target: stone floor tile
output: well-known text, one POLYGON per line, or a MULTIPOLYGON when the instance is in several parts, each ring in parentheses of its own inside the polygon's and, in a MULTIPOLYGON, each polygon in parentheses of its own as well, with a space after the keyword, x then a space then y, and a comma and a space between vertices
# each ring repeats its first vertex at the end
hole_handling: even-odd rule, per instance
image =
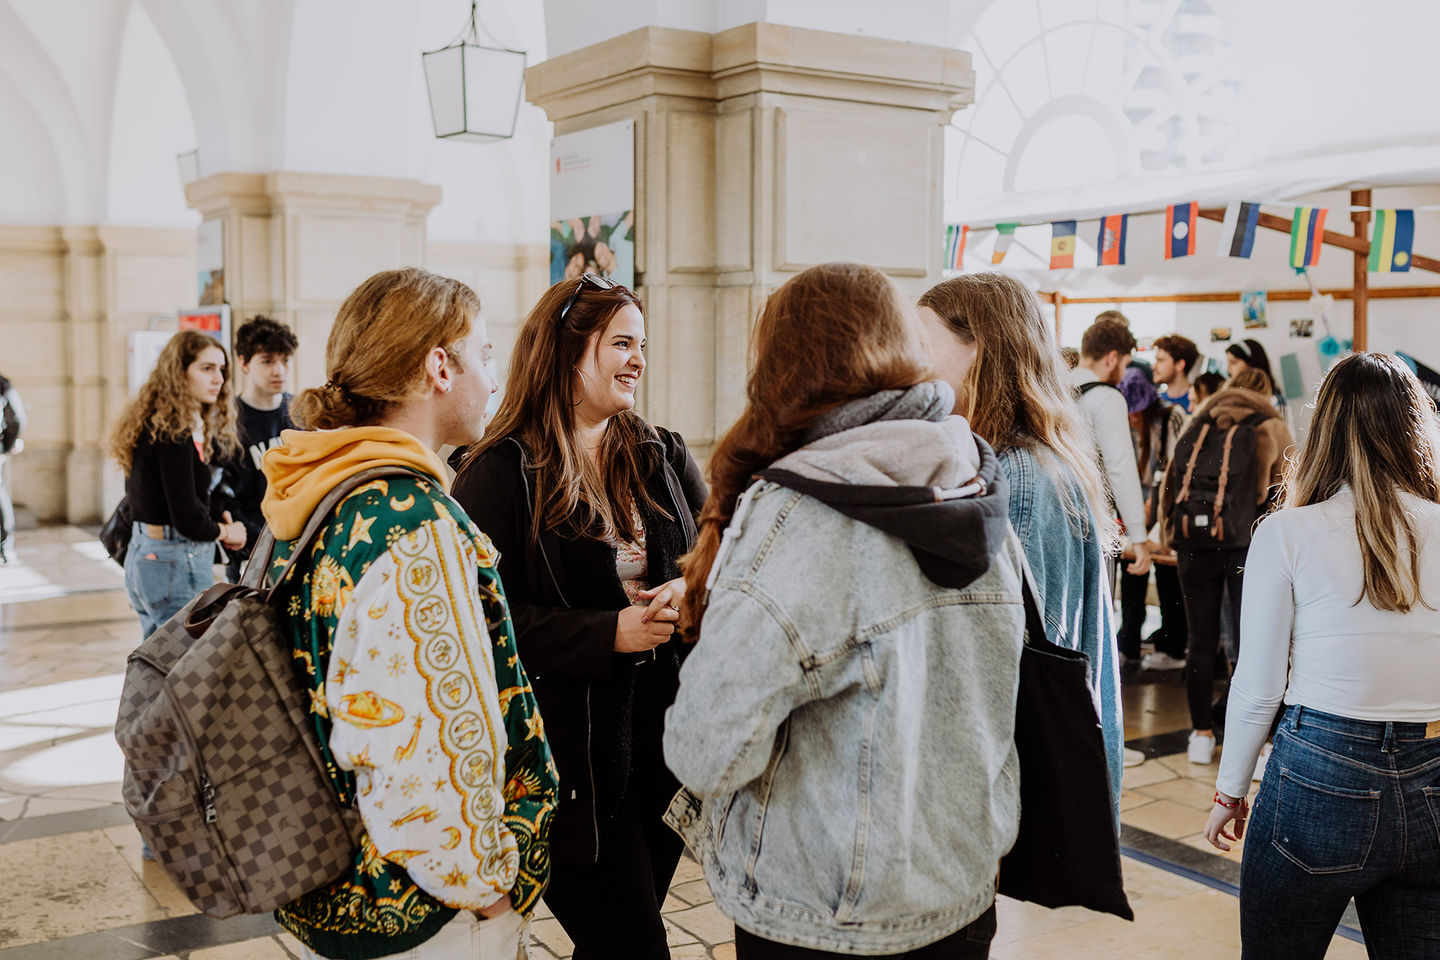
POLYGON ((704 872, 699 864, 687 856, 682 856, 671 882, 671 887, 691 881, 704 879, 704 872))
POLYGON ((691 904, 675 896, 672 891, 666 898, 661 908, 661 913, 666 914, 683 910, 688 908, 691 904))
POLYGON ((667 920, 703 941, 712 944, 734 939, 734 924, 724 916, 715 904, 711 902, 669 916, 667 920))
POLYGON ((189 960, 290 960, 290 954, 274 937, 270 936, 194 951, 189 956, 189 960))
POLYGON ((1152 760, 1150 760, 1140 766, 1124 769, 1122 783, 1125 789, 1134 789, 1177 777, 1175 771, 1152 760))
POLYGON ((1172 801, 1207 813, 1213 804, 1214 788, 1213 782, 1179 777, 1138 788, 1136 792, 1155 799, 1172 801))
POLYGON ((0 844, 0 858, 5 865, 0 871, 0 903, 4 904, 5 923, 0 924, 0 949, 166 918, 167 913, 138 877, 129 869, 114 846, 99 830, 0 844))
MULTIPOLYGON (((1197 892, 1202 887, 1190 879, 1127 857, 1121 858, 1124 889, 1132 908, 1137 911, 1153 905, 1197 892)), ((1097 915, 1085 910, 1084 915, 1093 920, 1097 915)), ((1071 911, 1082 908, 1064 908, 1071 911)))
POLYGON ((667 939, 667 944, 672 947, 696 943, 698 938, 692 933, 675 925, 667 917, 663 921, 667 939))
POLYGON ((1151 802, 1153 798, 1145 795, 1135 790, 1127 790, 1122 788, 1118 806, 1122 814, 1129 809, 1151 802))
POLYGON ((1179 753, 1155 758, 1152 762, 1174 772, 1177 776, 1200 780, 1207 780, 1213 785, 1215 778, 1218 773, 1219 750, 1217 749, 1213 763, 1206 765, 1189 763, 1187 753, 1179 753))
POLYGON ((1205 826, 1206 812, 1167 800, 1157 800, 1152 803, 1129 810, 1122 818, 1123 823, 1170 839, 1176 839, 1194 834, 1205 826))
POLYGON ((671 896, 679 899, 690 905, 698 905, 713 900, 713 896, 706 881, 704 879, 672 884, 670 892, 671 896))
POLYGON ((108 805, 107 803, 93 800, 72 799, 49 797, 30 797, 22 812, 22 817, 43 816, 62 813, 69 813, 108 805))
POLYGON ((993 944, 1000 945, 1093 921, 1097 914, 1080 907, 1053 909, 1001 896, 996 898, 997 922, 997 931, 993 944))
POLYGON ((670 960, 710 960, 712 955, 710 949, 705 944, 693 943, 689 945, 674 947, 670 952, 670 960))
POLYGON ((714 960, 735 960, 736 956, 735 946, 733 941, 715 945, 712 949, 711 955, 714 960))

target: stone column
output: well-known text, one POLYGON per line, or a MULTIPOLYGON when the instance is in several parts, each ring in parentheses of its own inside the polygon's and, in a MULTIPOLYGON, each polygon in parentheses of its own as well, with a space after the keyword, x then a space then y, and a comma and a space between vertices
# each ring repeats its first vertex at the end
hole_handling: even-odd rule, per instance
POLYGON ((207 219, 222 220, 226 297, 231 307, 232 328, 259 312, 291 325, 300 340, 292 382, 297 389, 324 382, 324 346, 337 309, 358 283, 379 270, 426 264, 426 216, 440 200, 440 187, 413 180, 281 171, 267 174, 220 173, 187 186, 187 201, 207 219))
POLYGON ((753 22, 715 34, 647 27, 544 62, 527 71, 527 95, 554 120, 557 135, 625 119, 635 120, 637 234, 635 279, 647 306, 652 361, 640 407, 648 418, 679 431, 703 455, 743 407, 749 330, 767 294, 794 273, 826 260, 856 260, 883 268, 912 297, 942 275, 942 136, 952 114, 972 100, 973 80, 969 54, 947 48, 753 22))

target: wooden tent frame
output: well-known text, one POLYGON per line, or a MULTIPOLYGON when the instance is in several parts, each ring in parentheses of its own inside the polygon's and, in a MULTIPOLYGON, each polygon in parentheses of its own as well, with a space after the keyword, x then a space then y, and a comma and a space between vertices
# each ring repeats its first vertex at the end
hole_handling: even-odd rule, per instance
MULTIPOLYGON (((1368 235, 1371 212, 1371 189, 1351 190, 1351 207, 1351 218, 1354 228, 1353 236, 1325 229, 1322 243, 1350 250, 1354 258, 1352 288, 1321 290, 1321 294, 1352 301, 1354 318, 1353 349, 1360 352, 1368 348, 1368 304, 1370 299, 1404 299, 1440 297, 1440 286, 1384 287, 1371 291, 1368 282, 1368 262, 1371 246, 1368 235)), ((1063 304, 1110 304, 1148 302, 1193 303, 1204 302, 1237 302, 1242 295, 1240 291, 1211 293, 1139 296, 1092 297, 1068 297, 1057 291, 1040 293, 1039 298, 1054 305, 1057 340, 1060 332, 1063 304)), ((1292 227, 1291 219, 1261 212, 1258 216, 1257 226, 1290 234, 1292 227)), ((1276 301, 1308 301, 1312 295, 1309 291, 1269 291, 1268 299, 1276 301)), ((1440 274, 1440 260, 1412 253, 1411 267, 1440 274)), ((1201 218, 1224 222, 1225 208, 1201 208, 1197 213, 1201 218)))

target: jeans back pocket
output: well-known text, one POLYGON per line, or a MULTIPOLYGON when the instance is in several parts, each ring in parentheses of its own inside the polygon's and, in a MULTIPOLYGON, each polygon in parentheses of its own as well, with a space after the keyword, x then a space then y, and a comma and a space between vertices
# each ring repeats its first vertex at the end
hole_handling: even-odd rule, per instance
POLYGON ((1359 870, 1364 867, 1374 842, 1381 803, 1381 791, 1326 785, 1306 778, 1289 769, 1281 769, 1276 794, 1272 843, 1279 852, 1309 874, 1332 874, 1359 870))

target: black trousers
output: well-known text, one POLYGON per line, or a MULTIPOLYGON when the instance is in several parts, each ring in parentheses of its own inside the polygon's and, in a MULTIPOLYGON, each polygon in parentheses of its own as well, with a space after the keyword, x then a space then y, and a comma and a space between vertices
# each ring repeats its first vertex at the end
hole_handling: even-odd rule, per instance
MULTIPOLYGON (((1158 564, 1152 564, 1161 611, 1161 629, 1151 636, 1157 652, 1162 652, 1179 659, 1186 657, 1188 634, 1185 607, 1176 567, 1158 564)), ((1120 605, 1121 621, 1117 636, 1118 650, 1129 659, 1140 657, 1141 635, 1145 617, 1149 575, 1136 575, 1126 572, 1122 569, 1120 575, 1120 605)))
POLYGON ((1187 695, 1193 729, 1208 730, 1213 727, 1212 702, 1214 691, 1216 653, 1220 637, 1220 622, 1223 615, 1222 594, 1227 587, 1237 610, 1242 598, 1243 572, 1247 548, 1214 550, 1180 550, 1177 554, 1179 579, 1184 599, 1189 635, 1186 671, 1187 695))
POLYGON ((683 849, 681 838, 663 823, 657 810, 644 816, 628 797, 601 835, 598 862, 591 864, 565 862, 553 864, 552 879, 543 899, 575 945, 574 960, 669 960, 670 954, 660 912, 683 849))
MULTIPOLYGON (((870 960, 985 960, 997 928, 996 911, 993 904, 989 909, 969 925, 939 941, 905 953, 872 958, 870 960)), ((823 960, 844 955, 817 950, 773 943, 751 934, 737 926, 735 943, 737 960, 823 960)))

